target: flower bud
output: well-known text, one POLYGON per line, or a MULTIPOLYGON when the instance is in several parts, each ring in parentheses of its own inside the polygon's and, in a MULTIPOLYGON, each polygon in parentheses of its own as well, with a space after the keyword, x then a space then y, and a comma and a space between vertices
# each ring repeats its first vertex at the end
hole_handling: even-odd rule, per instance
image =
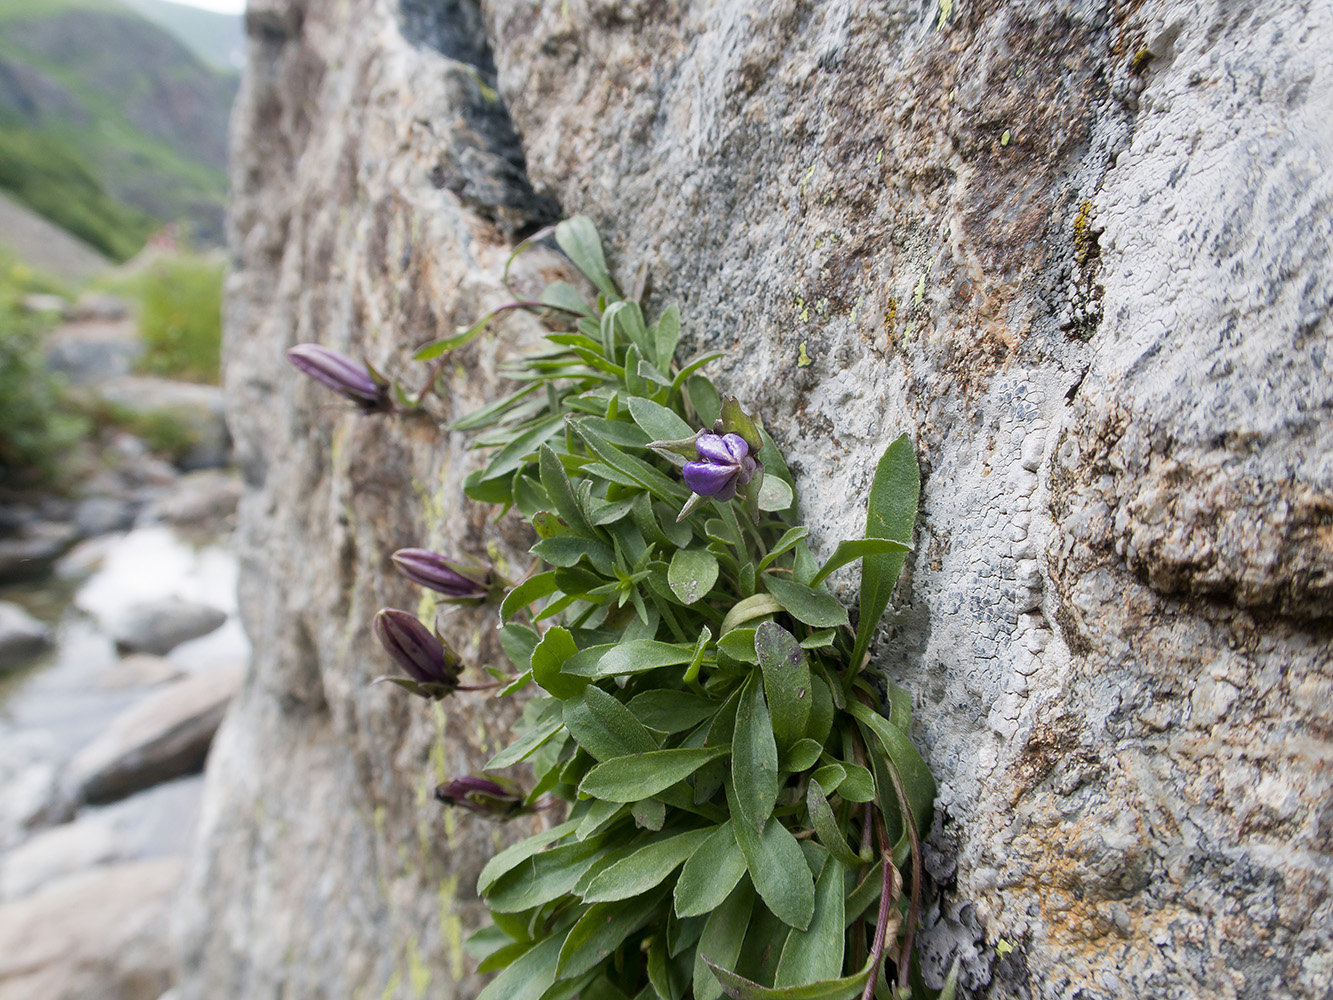
POLYGON ((457 656, 413 615, 405 611, 394 609, 383 609, 376 614, 373 625, 376 636, 398 666, 409 675, 411 681, 400 678, 380 678, 376 680, 390 680, 424 697, 438 699, 452 693, 457 687, 460 668, 457 656))
POLYGON ((365 410, 384 409, 388 403, 388 387, 374 377, 366 366, 338 352, 317 344, 299 344, 287 350, 286 354, 290 362, 307 376, 349 399, 365 410))
POLYGON ((409 548, 398 550, 391 558, 398 571, 413 583, 444 595, 454 603, 480 603, 489 595, 492 575, 489 570, 457 561, 425 549, 409 548))
POLYGON ((462 808, 500 820, 506 820, 533 810, 524 806, 522 792, 511 782, 504 782, 472 776, 455 779, 436 788, 434 797, 443 804, 462 808))
POLYGON ((686 485, 697 495, 728 502, 735 496, 738 488, 747 485, 754 476, 757 466, 756 460, 750 454, 750 448, 743 437, 734 433, 721 434, 703 433, 698 436, 695 445, 700 461, 685 462, 682 472, 686 485))

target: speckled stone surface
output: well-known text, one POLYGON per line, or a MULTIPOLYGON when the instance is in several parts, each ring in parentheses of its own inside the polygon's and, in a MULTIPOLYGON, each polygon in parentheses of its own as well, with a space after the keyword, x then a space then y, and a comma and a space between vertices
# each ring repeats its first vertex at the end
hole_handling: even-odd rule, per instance
MULTIPOLYGON (((514 233, 552 212, 591 214, 606 235, 611 268, 626 286, 645 275, 653 303, 681 302, 685 352, 725 347, 714 380, 758 407, 794 469, 818 549, 859 533, 865 491, 883 446, 904 431, 916 442, 925 479, 916 548, 874 651, 874 667, 914 692, 916 738, 942 785, 929 863, 938 888, 922 947, 928 983, 961 953, 965 995, 1002 998, 1323 998, 1333 995, 1333 592, 1333 381, 1327 357, 1333 301, 1333 67, 1326 55, 1333 19, 1326 5, 1209 3, 733 3, 361 0, 315 5, 263 0, 250 13, 253 71, 238 106, 227 366, 231 421, 250 489, 242 509, 246 620, 259 652, 245 695, 220 734, 182 944, 188 995, 473 996, 479 984, 457 952, 458 929, 478 919, 468 882, 493 847, 490 828, 452 827, 425 799, 441 756, 446 773, 480 763, 508 723, 469 701, 430 715, 363 683, 380 670, 367 626, 375 607, 415 600, 386 563, 391 548, 423 542, 478 552, 495 530, 461 496, 466 441, 429 425, 354 419, 282 366, 281 348, 309 339, 385 362, 503 299, 497 276, 514 233)), ((494 392, 497 361, 529 332, 517 320, 458 359, 451 411, 494 392)), ((487 618, 464 611, 448 627, 483 652, 487 618)), ((524 255, 534 285, 559 262, 524 255)), ((852 604, 854 569, 831 580, 852 604)), ((500 553, 522 542, 501 525, 500 553)))

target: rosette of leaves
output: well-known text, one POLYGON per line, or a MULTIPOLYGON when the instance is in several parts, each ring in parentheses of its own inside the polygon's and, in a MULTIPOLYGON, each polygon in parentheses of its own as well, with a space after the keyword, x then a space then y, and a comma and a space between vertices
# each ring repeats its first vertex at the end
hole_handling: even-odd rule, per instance
MULTIPOLYGON (((548 319, 544 346, 507 363, 516 391, 452 425, 478 434, 475 447, 494 449, 486 466, 465 483, 470 497, 521 511, 537 535, 534 569, 506 594, 500 607, 501 641, 515 672, 499 694, 528 696, 516 740, 486 766, 493 773, 527 762, 535 776, 526 805, 555 796, 569 802, 565 821, 500 853, 485 866, 477 887, 495 919, 468 944, 484 972, 498 972, 481 1000, 770 998, 846 1000, 855 996, 926 995, 910 962, 921 891, 920 837, 930 824, 935 783, 911 739, 908 693, 890 687, 887 711, 862 672, 870 642, 908 551, 920 493, 917 462, 906 437, 894 441, 880 459, 868 497, 865 536, 841 542, 821 565, 807 546, 790 473, 763 425, 723 398, 700 370, 716 353, 677 363, 680 315, 672 305, 650 323, 639 303, 622 295, 607 270, 598 234, 588 219, 574 218, 555 227, 554 238, 597 291, 593 302, 568 283, 554 282, 531 307, 548 319), (749 495, 726 503, 691 496, 673 463, 650 444, 681 441, 716 424, 746 431, 763 469, 749 495), (823 583, 831 572, 862 560, 858 625, 823 583)), ((418 351, 421 361, 438 358, 486 330, 494 312, 471 328, 418 351)))

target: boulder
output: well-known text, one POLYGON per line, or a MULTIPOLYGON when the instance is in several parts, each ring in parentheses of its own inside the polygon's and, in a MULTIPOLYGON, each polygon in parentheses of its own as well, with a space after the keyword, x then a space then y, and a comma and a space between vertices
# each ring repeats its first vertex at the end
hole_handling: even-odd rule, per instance
POLYGON ((52 634, 50 628, 34 618, 22 607, 11 602, 0 601, 0 673, 25 663, 52 647, 52 634))
POLYGON ((126 688, 155 686, 179 679, 182 675, 182 670, 165 658, 154 654, 137 653, 123 657, 115 666, 114 670, 101 675, 99 681, 99 686, 108 690, 118 690, 126 688))
POLYGON ((245 669, 240 667, 217 668, 167 684, 117 716, 103 733, 73 757, 61 778, 66 801, 96 804, 114 801, 156 784, 200 771, 227 705, 241 684, 245 669))
POLYGON ((79 321, 66 323, 49 332, 43 340, 48 366, 76 385, 100 383, 112 378, 129 376, 145 350, 134 321, 117 317, 112 319, 84 317, 79 321))
POLYGON ((142 652, 164 655, 183 642, 208 634, 221 626, 228 619, 225 613, 213 607, 177 598, 137 603, 126 608, 110 622, 109 630, 118 647, 125 651, 142 652))
POLYGON ((30 293, 23 296, 21 300, 21 305, 24 310, 31 313, 51 313, 63 319, 68 317, 71 307, 69 302, 63 296, 47 293, 30 293))
POLYGON ((123 498, 111 496, 91 496, 80 501, 75 509, 74 524, 80 535, 85 538, 94 537, 124 530, 133 524, 136 512, 136 506, 133 502, 123 498))
POLYGON ((78 530, 71 524, 62 521, 36 520, 21 525, 13 537, 0 538, 0 583, 37 578, 49 572, 55 563, 79 537, 78 530))
POLYGON ((159 521, 183 527, 208 527, 219 529, 231 526, 244 487, 236 475, 221 470, 205 469, 183 474, 175 485, 143 510, 141 517, 144 522, 159 521))
POLYGON ((179 858, 163 858, 93 868, 65 877, 24 898, 0 905, 0 1000, 88 1000, 157 1000, 174 979, 167 939, 173 899, 183 868, 179 858))
POLYGON ((222 392, 218 387, 145 376, 122 376, 100 383, 97 390, 105 400, 141 416, 163 418, 176 422, 180 434, 189 442, 175 462, 184 470, 221 467, 227 464, 230 445, 230 439, 225 420, 222 392))

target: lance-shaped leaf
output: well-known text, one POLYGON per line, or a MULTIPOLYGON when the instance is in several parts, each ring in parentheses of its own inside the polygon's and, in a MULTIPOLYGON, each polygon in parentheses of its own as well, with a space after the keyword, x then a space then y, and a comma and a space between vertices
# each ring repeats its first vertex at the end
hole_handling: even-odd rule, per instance
MULTIPOLYGON (((745 857, 752 882, 771 912, 791 928, 807 929, 814 909, 814 882, 802 850, 792 834, 777 819, 771 818, 759 834, 746 822, 733 819, 733 828, 738 843, 745 857)), ((727 798, 733 817, 739 817, 740 809, 732 786, 727 782, 727 798)))
POLYGON ((754 641, 772 719, 773 732, 779 749, 784 751, 805 736, 813 701, 811 675, 807 656, 794 636, 775 623, 766 621, 757 627, 754 641))
POLYGON ((531 667, 534 680, 555 698, 564 699, 578 696, 587 685, 587 680, 564 674, 561 669, 564 663, 578 651, 570 632, 562 627, 556 626, 548 629, 532 653, 531 667))
POLYGON ((764 578, 764 585, 785 610, 799 621, 817 628, 834 627, 849 624, 847 611, 832 595, 812 589, 799 583, 769 573, 764 578))
POLYGON ((756 675, 751 673, 738 703, 733 742, 732 778, 739 811, 736 823, 749 825, 756 832, 761 831, 771 814, 778 791, 778 755, 769 710, 756 675))
POLYGON ((669 734, 689 729, 715 714, 720 706, 718 702, 689 692, 655 688, 637 695, 628 703, 628 709, 648 728, 658 733, 669 734))
POLYGON ((604 869, 594 877, 583 894, 584 901, 599 902, 626 899, 641 894, 658 885, 698 849, 712 834, 712 829, 699 829, 668 836, 649 843, 604 869))
POLYGON ((805 931, 792 931, 788 936, 780 957, 774 979, 775 988, 813 984, 838 978, 843 966, 845 935, 844 929, 845 877, 843 864, 831 857, 825 864, 816 885, 815 909, 809 928, 805 931))
POLYGON ((833 554, 820 568, 810 582, 810 586, 815 587, 835 571, 850 563, 868 556, 887 554, 906 553, 912 549, 909 545, 892 539, 865 538, 857 540, 845 540, 839 543, 833 554))
POLYGON ((665 894, 665 886, 638 898, 599 903, 589 908, 570 930, 561 948, 556 972, 557 978, 568 979, 587 973, 619 947, 627 937, 661 914, 655 908, 665 894))
POLYGON ((710 969, 709 957, 724 967, 734 967, 739 957, 749 925, 755 897, 754 890, 748 879, 743 879, 731 891, 722 904, 712 911, 706 923, 695 957, 693 987, 695 1000, 716 1000, 723 995, 723 988, 710 969))
POLYGON ((726 615, 720 629, 720 634, 725 635, 745 622, 767 615, 782 611, 783 607, 776 598, 769 594, 755 594, 736 603, 726 615))
POLYGON ((807 786, 807 806, 813 825, 821 843, 828 848, 833 858, 845 865, 853 867, 868 863, 868 859, 863 859, 851 850, 834 813, 819 783, 812 780, 807 786))
POLYGON ((552 935, 530 949, 501 972, 478 996, 478 1000, 540 1000, 555 981, 555 972, 562 942, 561 936, 552 935))
MULTIPOLYGON (((914 449, 904 434, 890 445, 879 461, 868 498, 866 538, 887 538, 906 543, 910 541, 916 518, 920 487, 920 475, 914 449)), ((904 561, 903 552, 864 556, 860 594, 860 618, 851 663, 853 669, 859 669, 875 629, 887 606, 904 561)))
POLYGON ((870 963, 859 972, 850 976, 802 986, 766 987, 737 975, 710 961, 705 956, 704 961, 721 984, 723 991, 734 1000, 850 1000, 861 993, 872 972, 870 963))
POLYGON ((581 656, 578 661, 566 664, 566 672, 586 677, 597 678, 639 673, 665 666, 687 664, 695 657, 695 644, 667 643, 656 640, 639 639, 610 645, 599 658, 591 662, 581 656))
POLYGON ((566 472, 555 452, 548 445, 543 445, 539 452, 539 467, 542 485, 555 505, 560 516, 576 533, 584 537, 597 538, 597 534, 588 523, 583 511, 577 502, 566 472))
POLYGON ((576 741, 599 762, 633 754, 651 752, 658 749, 658 742, 644 725, 616 698, 592 685, 585 687, 581 697, 565 701, 563 714, 566 726, 576 741))
POLYGON ((905 733, 871 708, 858 701, 852 700, 847 707, 854 717, 872 731, 884 752, 901 774, 918 830, 929 830, 936 788, 933 777, 919 752, 905 733))
POLYGON ((654 351, 657 367, 664 372, 669 371, 680 336, 680 314, 678 305, 673 302, 663 312, 656 323, 654 333, 654 351))
POLYGON ((708 761, 729 754, 732 747, 724 745, 713 747, 669 749, 617 758, 601 763, 588 772, 579 786, 579 791, 583 794, 609 801, 632 802, 655 795, 691 774, 708 761))
POLYGON ((563 221, 556 226, 555 239, 560 248, 570 259, 608 299, 620 298, 619 292, 608 271, 599 234, 594 224, 588 217, 579 215, 563 221))
POLYGON ((478 878, 477 889, 478 894, 483 894, 493 885, 495 881, 521 863, 575 830, 577 823, 570 821, 537 834, 507 848, 491 858, 483 868, 478 878))
POLYGON ((746 872, 746 861, 736 841, 732 826, 732 819, 713 829, 711 834, 687 860, 676 884, 674 893, 676 914, 682 918, 711 912, 723 902, 746 872))
POLYGON ((493 912, 519 912, 554 900, 570 892, 605 849, 599 838, 558 847, 530 857, 516 865, 512 870, 495 881, 485 896, 487 905, 493 912))

